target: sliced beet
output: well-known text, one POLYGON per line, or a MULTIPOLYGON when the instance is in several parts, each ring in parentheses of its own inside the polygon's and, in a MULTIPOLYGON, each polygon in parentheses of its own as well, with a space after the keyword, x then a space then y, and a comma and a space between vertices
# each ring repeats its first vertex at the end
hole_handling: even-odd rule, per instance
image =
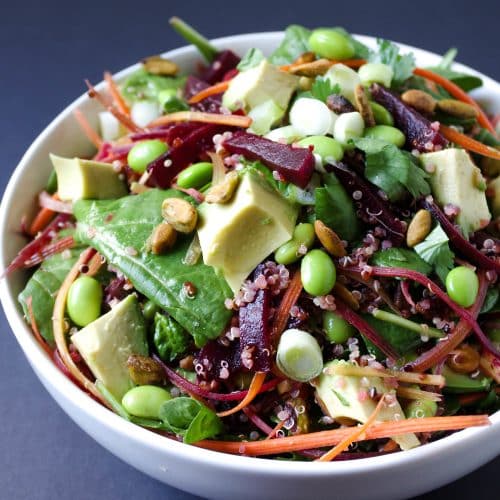
MULTIPOLYGON (((212 113, 219 113, 222 102, 222 93, 211 96, 191 106, 193 110, 212 113)), ((210 86, 210 84, 199 78, 193 76, 189 76, 186 81, 184 92, 184 97, 189 100, 192 97, 210 86)))
POLYGON ((235 341, 227 343, 229 345, 223 345, 217 338, 207 343, 198 353, 195 357, 195 366, 199 365, 202 367, 196 370, 199 379, 210 381, 211 380, 224 380, 226 379, 241 368, 241 354, 239 342, 235 341))
POLYGON ((498 259, 489 258, 472 245, 468 240, 464 238, 460 231, 446 216, 439 206, 434 201, 430 195, 423 202, 423 207, 430 211, 437 221, 441 224, 442 228, 447 235, 452 246, 460 253, 469 259, 472 263, 485 270, 493 270, 500 274, 500 263, 498 259))
POLYGON ((448 141, 439 131, 438 127, 433 127, 430 121, 414 109, 407 105, 395 94, 381 85, 374 82, 370 88, 370 90, 374 100, 385 107, 393 116, 396 126, 402 130, 406 137, 408 149, 415 149, 421 152, 426 152, 433 151, 436 147, 442 148, 448 145, 448 141))
POLYGON ((358 209, 357 213, 361 219, 368 224, 373 225, 377 224, 383 227, 387 232, 387 238, 396 246, 401 245, 404 241, 406 230, 405 224, 397 217, 387 201, 382 200, 376 193, 375 188, 364 179, 346 165, 340 162, 329 166, 347 191, 353 198, 358 209))
POLYGON ((236 68, 240 61, 240 57, 230 50, 225 50, 218 52, 215 58, 205 70, 201 73, 201 79, 212 85, 222 80, 227 72, 236 68))
POLYGON ((312 152, 306 148, 294 148, 289 145, 276 142, 269 140, 257 135, 241 131, 237 131, 229 138, 224 141, 223 146, 230 154, 240 154, 250 160, 258 160, 271 169, 276 171, 283 176, 284 179, 303 188, 307 185, 313 173, 315 161, 312 152))

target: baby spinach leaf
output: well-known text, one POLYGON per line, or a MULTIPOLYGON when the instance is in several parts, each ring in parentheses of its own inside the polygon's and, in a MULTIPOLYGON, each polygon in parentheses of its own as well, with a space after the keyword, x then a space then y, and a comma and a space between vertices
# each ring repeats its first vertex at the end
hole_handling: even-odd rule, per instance
POLYGON ((190 338, 187 332, 171 317, 156 312, 154 320, 154 329, 153 342, 161 359, 166 362, 170 362, 187 350, 190 344, 190 338))
POLYGON ((448 237, 439 224, 438 224, 425 239, 425 240, 414 247, 415 252, 424 260, 433 267, 436 273, 444 284, 447 274, 454 266, 454 253, 450 250, 448 237))
POLYGON ((500 303, 499 299, 500 297, 500 290, 497 288, 490 288, 487 293, 482 307, 479 314, 482 314, 488 312, 493 312, 499 309, 500 303))
POLYGON ((260 49, 250 48, 245 55, 241 60, 237 66, 238 71, 244 71, 252 68, 259 65, 265 58, 264 55, 260 49))
POLYGON ((432 270, 432 266, 427 263, 413 251, 411 250, 400 248, 390 248, 388 249, 379 251, 373 254, 371 259, 371 263, 378 266, 389 267, 396 267, 408 269, 416 271, 427 276, 432 270))
POLYGON ((360 223, 352 200, 336 177, 332 172, 324 176, 324 187, 317 188, 315 191, 315 210, 316 218, 320 220, 336 232, 343 239, 349 241, 353 241, 359 233, 360 229, 360 223))
POLYGON ((155 226, 162 221, 161 206, 164 199, 170 197, 186 197, 176 190, 165 190, 152 189, 140 195, 126 197, 116 200, 80 200, 74 204, 74 213, 78 222, 77 233, 85 243, 95 248, 106 257, 107 261, 125 275, 132 283, 136 289, 166 311, 192 335, 197 346, 201 347, 210 339, 216 338, 222 331, 231 315, 224 305, 224 300, 232 294, 226 281, 215 273, 214 269, 201 263, 190 265, 183 264, 183 259, 192 238, 180 238, 173 249, 164 255, 155 255, 147 251, 147 241, 155 226), (197 291, 195 296, 191 297, 186 293, 184 285, 187 281, 192 283, 197 291))
POLYGON ((368 61, 386 64, 392 68, 393 72, 392 87, 400 87, 407 79, 411 77, 415 68, 415 59, 413 53, 409 53, 404 55, 399 54, 399 47, 388 40, 378 39, 378 51, 372 52, 368 57, 368 61))
POLYGON ((178 397, 164 403, 160 409, 160 418, 171 431, 184 437, 183 442, 190 444, 208 438, 215 436, 223 431, 223 426, 222 422, 216 414, 205 406, 193 399, 188 397, 178 397))
POLYGON ((183 87, 186 81, 186 77, 169 77, 151 74, 147 72, 143 67, 129 76, 123 85, 122 90, 124 97, 130 101, 151 100, 156 100, 160 91, 162 90, 171 88, 176 89, 183 87))
POLYGON ((285 37, 280 45, 271 55, 269 59, 272 64, 277 65, 283 65, 290 64, 302 54, 309 51, 308 39, 311 33, 309 29, 299 25, 289 25, 285 31, 285 37))

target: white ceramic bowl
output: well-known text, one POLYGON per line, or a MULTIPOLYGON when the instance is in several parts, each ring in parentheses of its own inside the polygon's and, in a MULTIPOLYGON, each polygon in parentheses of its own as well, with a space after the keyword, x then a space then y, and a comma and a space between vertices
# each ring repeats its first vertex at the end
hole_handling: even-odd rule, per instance
MULTIPOLYGON (((461 477, 495 457, 500 451, 500 411, 491 417, 492 425, 486 428, 468 429, 410 451, 348 462, 322 463, 287 462, 227 455, 200 449, 167 439, 125 421, 88 397, 59 371, 37 343, 23 319, 16 297, 25 284, 26 275, 18 271, 0 282, 0 296, 8 321, 29 362, 45 387, 67 414, 85 431, 103 446, 126 462, 154 478, 197 495, 220 499, 244 498, 280 499, 325 498, 366 499, 410 497, 430 490, 461 477)), ((78 107, 96 125, 98 106, 84 95, 59 114, 31 145, 13 174, 2 201, 0 212, 0 263, 4 268, 25 242, 16 232, 22 215, 33 211, 32 201, 45 184, 50 168, 48 152, 64 155, 85 155, 92 151, 72 116, 72 111, 78 107)), ((243 55, 248 47, 258 47, 268 54, 280 43, 282 32, 232 36, 213 41, 219 47, 232 49, 243 55)), ((474 95, 496 113, 500 112, 500 84, 481 74, 485 86, 474 95)), ((166 54, 188 72, 200 57, 193 47, 185 47, 166 54)), ((436 65, 441 57, 428 52, 402 45, 403 50, 413 50, 420 66, 436 65)), ((115 75, 121 80, 136 69, 137 64, 115 75)), ((373 47, 374 38, 358 37, 362 41, 373 47)), ((457 65, 458 69, 479 74, 469 68, 457 65)))

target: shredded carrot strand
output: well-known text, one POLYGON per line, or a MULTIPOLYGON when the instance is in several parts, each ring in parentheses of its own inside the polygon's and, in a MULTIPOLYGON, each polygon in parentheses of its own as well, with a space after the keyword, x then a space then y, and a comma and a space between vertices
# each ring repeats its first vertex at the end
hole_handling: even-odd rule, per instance
MULTIPOLYGON (((29 229, 29 233, 31 236, 35 236, 47 226, 51 221, 56 214, 56 212, 48 208, 42 207, 35 217, 31 224, 29 229)), ((60 200, 56 192, 51 196, 55 200, 60 200)))
POLYGON ((188 101, 189 104, 195 104, 209 97, 226 91, 229 86, 230 80, 226 80, 228 81, 223 81, 211 86, 204 89, 190 98, 188 101))
POLYGON ((481 155, 498 160, 500 160, 500 150, 488 146, 466 135, 459 132, 453 128, 440 124, 440 131, 446 139, 459 145, 468 150, 481 155))
POLYGON ((361 437, 370 426, 374 423, 376 418, 383 407, 385 398, 383 396, 379 401, 374 410, 365 423, 354 428, 351 433, 347 436, 334 447, 315 461, 321 462, 325 462, 333 460, 337 456, 344 451, 356 440, 361 437))
POLYGON ((496 136, 496 131, 485 113, 475 100, 471 97, 457 85, 448 79, 429 70, 421 68, 416 68, 414 71, 415 74, 438 84, 446 90, 450 94, 457 99, 473 106, 478 112, 478 122, 485 128, 495 136, 496 136))
MULTIPOLYGON (((352 428, 340 428, 335 430, 322 431, 286 437, 278 439, 265 440, 253 442, 204 440, 194 444, 200 447, 226 453, 241 454, 252 456, 257 456, 284 453, 335 445, 351 434, 352 428)), ((376 422, 366 430, 365 435, 355 439, 357 441, 387 438, 407 433, 430 432, 464 429, 470 427, 490 425, 489 415, 467 415, 463 416, 430 417, 407 419, 396 421, 376 422)))
POLYGON ((130 116, 130 111, 129 107, 125 101, 115 81, 114 81, 110 72, 106 71, 104 74, 104 78, 108 85, 110 93, 117 108, 125 115, 130 116))
POLYGON ((78 122, 83 131, 89 140, 94 144, 97 149, 101 148, 103 144, 102 140, 98 133, 95 131, 81 111, 79 109, 75 109, 73 113, 75 118, 78 122))
POLYGON ((32 296, 30 296, 26 299, 26 303, 29 319, 33 333, 36 339, 47 354, 52 359, 52 351, 48 344, 42 336, 38 328, 34 314, 32 306, 32 296))
POLYGON ((288 321, 290 311, 297 301, 303 288, 302 284, 300 271, 296 271, 292 278, 276 313, 272 330, 273 342, 277 342, 277 341, 284 330, 288 321))
POLYGON ((106 406, 109 407, 109 404, 96 387, 79 369, 74 362, 71 356, 67 345, 64 325, 65 323, 65 317, 66 302, 69 290, 72 284, 80 273, 81 266, 87 263, 95 253, 95 249, 89 248, 82 252, 79 258, 65 278, 57 294, 52 315, 54 339, 60 356, 63 363, 74 378, 90 393, 106 406))
POLYGON ((399 446, 393 439, 389 439, 387 443, 383 446, 382 451, 385 452, 391 452, 396 451, 399 447, 399 446))
POLYGON ((286 420, 285 418, 285 420, 281 420, 271 431, 266 437, 265 440, 273 439, 277 434, 278 431, 282 429, 285 424, 286 420))
POLYGON ((152 121, 149 125, 151 127, 155 127, 165 125, 176 122, 191 121, 205 123, 217 124, 238 127, 247 128, 251 125, 252 121, 251 117, 240 115, 226 115, 214 113, 210 113, 191 111, 179 111, 162 116, 152 121))
POLYGON ((244 398, 240 403, 231 409, 217 414, 220 417, 225 417, 233 414, 241 410, 252 402, 259 393, 262 386, 266 377, 266 373, 262 372, 256 372, 251 382, 248 392, 244 398))

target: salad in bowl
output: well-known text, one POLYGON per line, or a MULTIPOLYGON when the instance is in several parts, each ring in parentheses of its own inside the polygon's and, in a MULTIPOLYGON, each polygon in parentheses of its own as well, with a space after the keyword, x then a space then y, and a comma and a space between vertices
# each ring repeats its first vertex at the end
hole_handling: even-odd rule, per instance
POLYGON ((30 268, 32 273, 18 298, 26 319, 41 346, 60 369, 85 392, 124 419, 164 437, 214 451, 246 456, 309 461, 353 460, 417 448, 461 429, 489 425, 489 416, 499 410, 500 340, 498 274, 500 270, 500 154, 497 121, 467 93, 483 84, 479 77, 453 70, 454 50, 449 51, 437 67, 417 67, 413 55, 382 39, 371 49, 342 29, 288 27, 280 45, 268 56, 254 48, 241 57, 230 50, 219 50, 181 20, 174 18, 171 25, 201 52, 199 71, 184 75, 175 62, 160 56, 146 57, 141 68, 119 82, 106 73, 107 91, 98 90, 88 81, 88 95, 102 105, 97 131, 78 109, 74 117, 96 149, 91 157, 74 157, 51 151, 53 170, 39 198, 39 209, 34 219, 21 221, 28 242, 7 268, 7 274, 30 268))

